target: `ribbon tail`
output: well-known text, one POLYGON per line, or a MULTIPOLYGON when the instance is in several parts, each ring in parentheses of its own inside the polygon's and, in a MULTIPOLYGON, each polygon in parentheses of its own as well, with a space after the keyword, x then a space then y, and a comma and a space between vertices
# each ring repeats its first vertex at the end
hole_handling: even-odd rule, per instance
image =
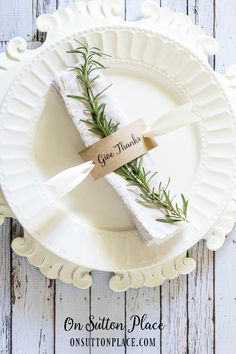
POLYGON ((183 127, 185 126, 199 121, 199 117, 193 113, 192 109, 193 109, 191 102, 178 107, 163 115, 153 122, 146 130, 143 135, 145 137, 154 137, 166 134, 183 127))
POLYGON ((68 169, 61 172, 44 183, 55 188, 57 196, 60 198, 67 194, 68 193, 77 186, 88 176, 95 166, 95 164, 91 161, 89 161, 82 164, 68 169))

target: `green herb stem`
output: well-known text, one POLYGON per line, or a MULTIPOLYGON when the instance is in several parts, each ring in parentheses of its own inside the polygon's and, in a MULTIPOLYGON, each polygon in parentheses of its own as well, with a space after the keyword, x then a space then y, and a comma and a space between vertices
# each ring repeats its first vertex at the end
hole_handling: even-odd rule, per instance
MULTIPOLYGON (((84 101, 87 107, 87 111, 89 114, 89 119, 83 120, 88 126, 90 131, 103 138, 117 131, 119 127, 119 123, 115 123, 106 116, 106 104, 101 101, 101 96, 110 86, 95 95, 93 91, 93 84, 99 77, 99 75, 96 76, 94 72, 100 69, 105 69, 105 66, 98 60, 107 55, 98 48, 94 47, 90 48, 86 45, 79 43, 79 47, 69 52, 79 54, 82 59, 82 63, 74 68, 77 74, 77 79, 82 85, 84 91, 82 96, 72 95, 67 96, 75 99, 84 101)), ((174 223, 183 221, 187 221, 188 202, 185 198, 183 194, 181 194, 182 203, 181 207, 174 201, 175 197, 171 197, 169 187, 170 179, 166 186, 160 182, 157 188, 152 187, 151 181, 157 173, 146 172, 142 164, 142 157, 123 166, 115 171, 115 172, 127 181, 129 186, 137 187, 139 191, 139 195, 138 202, 147 207, 151 207, 161 209, 165 214, 164 218, 157 218, 156 220, 163 223, 174 223)))

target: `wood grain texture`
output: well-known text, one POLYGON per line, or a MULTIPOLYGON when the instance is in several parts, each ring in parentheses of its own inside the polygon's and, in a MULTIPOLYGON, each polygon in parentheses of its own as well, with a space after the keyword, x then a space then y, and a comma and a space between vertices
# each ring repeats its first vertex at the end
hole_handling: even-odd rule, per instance
POLYGON ((144 0, 126 0, 126 10, 125 19, 128 21, 134 21, 138 20, 141 16, 141 13, 140 8, 143 1, 144 0))
MULTIPOLYGON (((99 317, 102 318, 104 317, 107 318, 109 317, 111 321, 125 324, 125 293, 114 293, 109 287, 109 280, 112 274, 101 272, 93 272, 93 278, 94 280, 91 289, 91 313, 95 318, 98 322, 99 317)), ((122 340, 125 336, 125 330, 120 329, 114 330, 109 330, 105 331, 101 329, 91 332, 91 337, 102 338, 108 338, 110 337, 122 340)), ((112 353, 117 354, 121 354, 125 353, 125 348, 122 346, 114 346, 111 350, 111 347, 101 347, 103 346, 95 347, 97 346, 91 348, 91 354, 110 354, 112 349, 112 353)))
POLYGON ((0 32, 0 41, 7 41, 13 37, 17 35, 17 36, 21 36, 25 38, 31 40, 32 30, 32 23, 33 19, 32 14, 32 0, 22 0, 18 1, 16 0, 12 0, 10 4, 9 2, 4 0, 0 0, 0 25, 1 23, 0 32))
POLYGON ((90 337, 84 327, 82 330, 74 329, 74 327, 70 330, 70 325, 66 326, 67 330, 64 329, 65 322, 68 317, 72 318, 75 324, 79 322, 83 324, 87 324, 90 313, 90 290, 81 290, 63 283, 57 280, 55 290, 55 351, 57 354, 74 353, 89 354, 90 352, 89 347, 83 347, 79 348, 74 342, 76 343, 76 338, 80 339, 90 337))
POLYGON ((168 7, 172 9, 174 11, 186 13, 187 5, 187 0, 181 0, 177 1, 173 0, 160 0, 160 3, 162 7, 168 7))
POLYGON ((188 276, 188 347, 190 353, 203 354, 209 354, 214 353, 215 340, 214 339, 214 313, 215 309, 214 306, 214 260, 212 252, 208 251, 205 246, 203 241, 199 243, 199 244, 189 251, 189 255, 196 258, 197 266, 197 270, 188 276))
POLYGON ((215 353, 218 354, 224 353, 231 354, 235 354, 236 342, 236 280, 236 256, 235 258, 236 250, 236 229, 228 237, 224 249, 216 254, 215 273, 215 299, 214 297, 215 305, 215 353))
MULTIPOLYGON (((197 262, 197 270, 188 276, 165 283, 161 288, 132 290, 122 294, 112 293, 108 287, 109 273, 94 272, 94 282, 91 290, 80 290, 57 281, 56 284, 46 279, 24 259, 11 254, 10 247, 11 238, 20 235, 21 230, 18 224, 8 220, 0 230, 0 319, 1 323, 0 340, 0 354, 26 354, 43 353, 50 354, 79 353, 84 354, 113 353, 200 354, 235 354, 236 342, 236 259, 235 255, 236 245, 236 230, 228 237, 225 247, 215 255, 207 251, 203 242, 193 248, 189 253, 197 262), (126 331, 96 331, 90 335, 85 330, 65 332, 63 327, 66 317, 70 316, 83 323, 88 321, 89 315, 110 317, 113 321, 129 323, 129 318, 134 314, 142 315, 147 313, 149 321, 163 322, 166 326, 163 332, 135 330, 134 335, 137 341, 143 337, 156 338, 157 346, 127 348, 119 347, 109 348, 69 347, 70 337, 80 338, 85 337, 115 337, 121 339, 130 336, 126 331)), ((236 61, 236 4, 234 0, 156 0, 157 3, 177 11, 188 12, 195 22, 201 25, 209 35, 215 34, 221 45, 221 50, 215 59, 209 60, 212 65, 216 64, 217 71, 223 72, 228 65, 236 61)), ((6 0, 0 0, 0 51, 4 50, 9 39, 16 35, 23 36, 27 41, 30 49, 39 46, 46 36, 36 31, 35 20, 38 15, 53 11, 58 7, 62 8, 74 1, 68 0, 11 0, 11 7, 6 0)), ((128 21, 136 20, 141 16, 140 7, 142 0, 126 0, 126 7, 123 14, 128 21)))
MULTIPOLYGON (((12 295, 11 299, 12 309, 12 354, 22 354, 29 353, 29 347, 31 354, 41 353, 39 354, 53 353, 54 341, 54 315, 53 311, 54 307, 54 282, 45 278, 37 269, 31 266, 25 258, 19 257, 12 253, 12 295)), ((12 223, 12 238, 22 236, 22 230, 18 223, 14 221, 12 223)))
POLYGON ((227 2, 219 0, 215 4, 215 12, 216 16, 215 21, 215 29, 216 37, 220 44, 221 49, 219 53, 217 54, 216 59, 216 70, 220 72, 225 72, 226 68, 230 65, 235 64, 236 58, 236 24, 235 20, 236 12, 236 2, 233 0, 227 0, 227 2))
POLYGON ((0 353, 2 354, 10 352, 11 348, 11 261, 10 240, 9 236, 11 232, 11 220, 9 219, 5 221, 4 225, 0 227, 0 353))
POLYGON ((162 332, 161 341, 161 345, 162 353, 187 353, 187 329, 188 331, 187 323, 188 319, 187 306, 187 277, 179 277, 177 279, 165 282, 161 289, 161 315, 162 321, 166 326, 165 330, 162 332))
MULTIPOLYGON (((76 1, 77 0, 57 0, 57 5, 58 9, 60 9, 64 8, 70 4, 76 1)), ((85 1, 86 3, 86 0, 82 0, 85 1)))
POLYGON ((142 330, 138 325, 132 333, 127 332, 132 329, 133 320, 131 316, 138 315, 141 321, 143 315, 147 315, 145 322, 154 323, 160 324, 162 319, 161 317, 160 296, 160 288, 156 288, 152 289, 140 288, 142 289, 132 289, 126 292, 126 316, 127 330, 126 337, 135 337, 137 344, 145 338, 152 341, 154 338, 154 345, 147 348, 143 347, 139 344, 137 347, 127 348, 126 354, 142 354, 147 352, 147 350, 149 354, 157 354, 161 353, 161 331, 157 329, 158 330, 142 330))

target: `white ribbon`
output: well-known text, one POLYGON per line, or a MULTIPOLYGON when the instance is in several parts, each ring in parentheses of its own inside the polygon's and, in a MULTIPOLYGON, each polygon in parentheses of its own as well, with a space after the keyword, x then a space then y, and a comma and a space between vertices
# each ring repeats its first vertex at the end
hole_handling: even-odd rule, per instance
POLYGON ((80 165, 78 165, 63 171, 47 181, 46 184, 55 188, 56 189, 56 193, 59 198, 62 197, 68 193, 82 182, 90 173, 95 166, 95 164, 91 160, 80 165))
MULTIPOLYGON (((161 116, 156 120, 147 128, 143 134, 144 137, 154 137, 166 134, 182 127, 199 121, 199 119, 192 111, 192 103, 188 103, 180 106, 161 116)), ((63 171, 57 175, 46 182, 46 184, 55 188, 58 197, 62 197, 68 193, 77 186, 88 176, 95 166, 94 161, 89 161, 77 166, 68 169, 63 171)))
POLYGON ((175 108, 172 110, 161 116, 153 122, 149 126, 145 131, 143 135, 145 137, 155 137, 160 136, 166 134, 183 127, 183 126, 191 124, 199 121, 199 117, 196 116, 192 111, 193 107, 191 103, 188 103, 175 108))

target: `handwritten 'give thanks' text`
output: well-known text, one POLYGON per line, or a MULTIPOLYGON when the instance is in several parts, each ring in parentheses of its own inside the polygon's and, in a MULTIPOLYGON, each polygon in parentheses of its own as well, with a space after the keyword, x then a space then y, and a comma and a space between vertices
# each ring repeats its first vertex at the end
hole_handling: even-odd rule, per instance
POLYGON ((141 137, 137 136, 136 136, 133 134, 131 134, 131 140, 126 143, 125 143, 122 141, 118 142, 117 144, 113 146, 113 151, 105 154, 99 154, 97 160, 98 158, 98 162, 100 163, 102 167, 105 167, 108 160, 115 157, 115 156, 119 155, 123 152, 141 142, 141 137))
POLYGON ((143 133, 146 128, 145 123, 140 119, 127 126, 121 128, 114 133, 100 140, 96 143, 90 146, 81 152, 80 155, 84 161, 94 161, 95 166, 91 173, 95 179, 105 176, 107 174, 116 170, 122 166, 134 160, 143 155, 150 150, 157 146, 156 142, 152 139, 143 137, 143 133))

